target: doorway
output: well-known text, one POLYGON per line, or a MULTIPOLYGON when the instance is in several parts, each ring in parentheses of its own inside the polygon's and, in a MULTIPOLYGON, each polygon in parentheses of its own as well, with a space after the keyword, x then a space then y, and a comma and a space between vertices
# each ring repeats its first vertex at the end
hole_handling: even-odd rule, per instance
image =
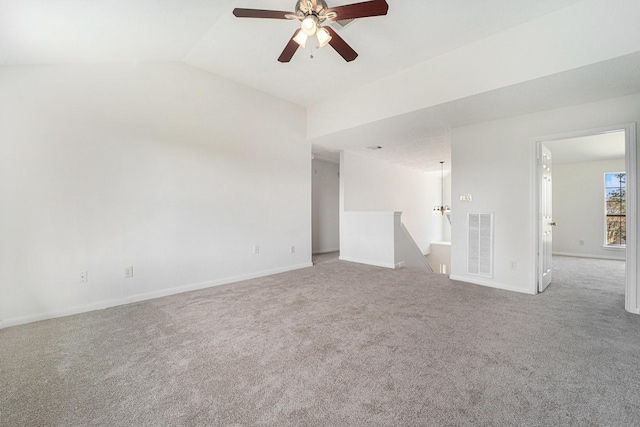
POLYGON ((536 234, 540 237, 536 240, 535 254, 537 270, 534 293, 541 292, 540 284, 550 276, 543 276, 551 258, 551 247, 547 224, 558 224, 553 231, 559 239, 553 245, 554 254, 609 259, 621 259, 626 261, 625 282, 625 310, 639 314, 636 281, 636 195, 635 191, 636 173, 636 149, 635 123, 534 138, 535 160, 535 200, 534 207, 537 220, 536 234), (604 202, 604 171, 617 172, 626 171, 627 180, 626 221, 626 252, 623 247, 605 244, 604 237, 606 224, 604 219, 600 222, 594 217, 604 218, 605 207, 604 202), (543 148, 548 148, 553 162, 559 161, 558 170, 563 170, 562 174, 574 181, 564 192, 554 191, 553 209, 568 204, 579 211, 580 218, 570 220, 571 211, 556 215, 552 210, 553 220, 545 216, 545 185, 541 155, 543 148), (591 182, 580 182, 582 176, 589 175, 591 182), (576 165, 561 168, 560 164, 572 162, 576 165), (620 142, 617 148, 612 142, 617 136, 620 142), (603 170, 602 176, 597 171, 597 167, 603 170))
POLYGON ((312 251, 313 255, 335 252, 339 251, 339 161, 329 157, 323 158, 314 155, 312 162, 312 251))

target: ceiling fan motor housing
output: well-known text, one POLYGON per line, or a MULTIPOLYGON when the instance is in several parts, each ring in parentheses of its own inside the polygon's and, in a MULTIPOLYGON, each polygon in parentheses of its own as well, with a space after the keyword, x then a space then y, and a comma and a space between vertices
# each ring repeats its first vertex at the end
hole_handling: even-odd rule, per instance
POLYGON ((295 7, 296 14, 303 17, 312 14, 316 16, 324 15, 328 7, 324 0, 316 0, 316 8, 314 9, 311 1, 307 0, 298 0, 295 7))

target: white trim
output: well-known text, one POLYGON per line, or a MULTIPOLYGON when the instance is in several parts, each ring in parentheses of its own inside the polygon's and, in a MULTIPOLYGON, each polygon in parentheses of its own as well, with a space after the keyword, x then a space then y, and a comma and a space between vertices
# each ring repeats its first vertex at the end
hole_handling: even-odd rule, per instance
POLYGON ((313 263, 304 263, 296 265, 226 278, 177 287, 170 288, 158 291, 134 295, 112 300, 103 301, 95 303, 56 311, 48 312, 0 321, 0 329, 34 322, 94 311, 127 304, 149 300, 182 293, 238 282, 272 275, 304 268, 312 267, 313 263))
POLYGON ((637 208, 637 190, 636 185, 638 177, 637 174, 637 146, 636 123, 629 123, 624 127, 625 131, 625 165, 627 176, 627 190, 626 207, 627 211, 626 222, 627 247, 626 256, 626 274, 625 309, 628 311, 636 314, 640 314, 640 303, 638 299, 637 266, 637 217, 638 213, 637 208))
POLYGON ((557 252, 553 252, 552 255, 583 258, 595 259, 614 260, 625 261, 625 256, 619 256, 617 257, 601 255, 587 254, 577 253, 557 252))
POLYGON ((604 250, 609 251, 626 252, 626 245, 603 245, 600 247, 604 250))
POLYGON ((493 281, 486 281, 481 279, 471 278, 466 276, 450 275, 448 279, 453 280, 483 286, 503 290, 510 291, 527 294, 533 294, 528 291, 521 288, 515 287, 508 285, 497 283, 493 281))
POLYGON ((561 139, 566 139, 601 134, 618 131, 625 130, 625 167, 627 175, 627 223, 626 227, 627 237, 626 264, 625 309, 631 313, 640 314, 640 303, 638 299, 637 268, 637 192, 636 188, 637 174, 637 151, 636 122, 629 123, 543 136, 534 137, 530 139, 532 152, 531 190, 534 235, 532 253, 536 275, 530 288, 535 295, 537 288, 539 265, 539 205, 538 158, 539 148, 543 143, 561 139))
POLYGON ((360 259, 340 256, 338 260, 344 261, 375 266, 393 269, 397 268, 396 264, 391 263, 387 263, 376 261, 360 259))

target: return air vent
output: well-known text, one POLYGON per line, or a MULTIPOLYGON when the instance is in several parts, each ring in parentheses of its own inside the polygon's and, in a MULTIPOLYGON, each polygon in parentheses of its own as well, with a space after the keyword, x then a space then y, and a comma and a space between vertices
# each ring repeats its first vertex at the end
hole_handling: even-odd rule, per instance
POLYGON ((492 277, 493 255, 493 213, 468 213, 468 256, 467 265, 469 274, 492 277))

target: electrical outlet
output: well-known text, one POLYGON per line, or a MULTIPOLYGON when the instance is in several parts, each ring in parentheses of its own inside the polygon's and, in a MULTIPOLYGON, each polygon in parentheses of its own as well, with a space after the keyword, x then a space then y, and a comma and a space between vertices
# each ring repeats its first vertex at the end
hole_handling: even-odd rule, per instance
POLYGON ((462 194, 464 195, 460 195, 460 201, 467 202, 471 202, 472 200, 472 195, 470 194, 462 194))
POLYGON ((517 270, 517 262, 512 260, 512 261, 509 262, 510 271, 511 270, 517 270))
POLYGON ((79 276, 79 283, 87 283, 88 281, 88 271, 82 271, 79 276))
POLYGON ((253 249, 253 253, 255 254, 259 254, 260 249, 258 245, 255 245, 253 249))
POLYGON ((127 268, 126 266, 124 270, 125 278, 132 278, 133 276, 133 266, 128 266, 127 268))
POLYGON ((293 245, 291 246, 290 247, 290 253, 293 254, 295 253, 296 249, 294 245, 293 245))

